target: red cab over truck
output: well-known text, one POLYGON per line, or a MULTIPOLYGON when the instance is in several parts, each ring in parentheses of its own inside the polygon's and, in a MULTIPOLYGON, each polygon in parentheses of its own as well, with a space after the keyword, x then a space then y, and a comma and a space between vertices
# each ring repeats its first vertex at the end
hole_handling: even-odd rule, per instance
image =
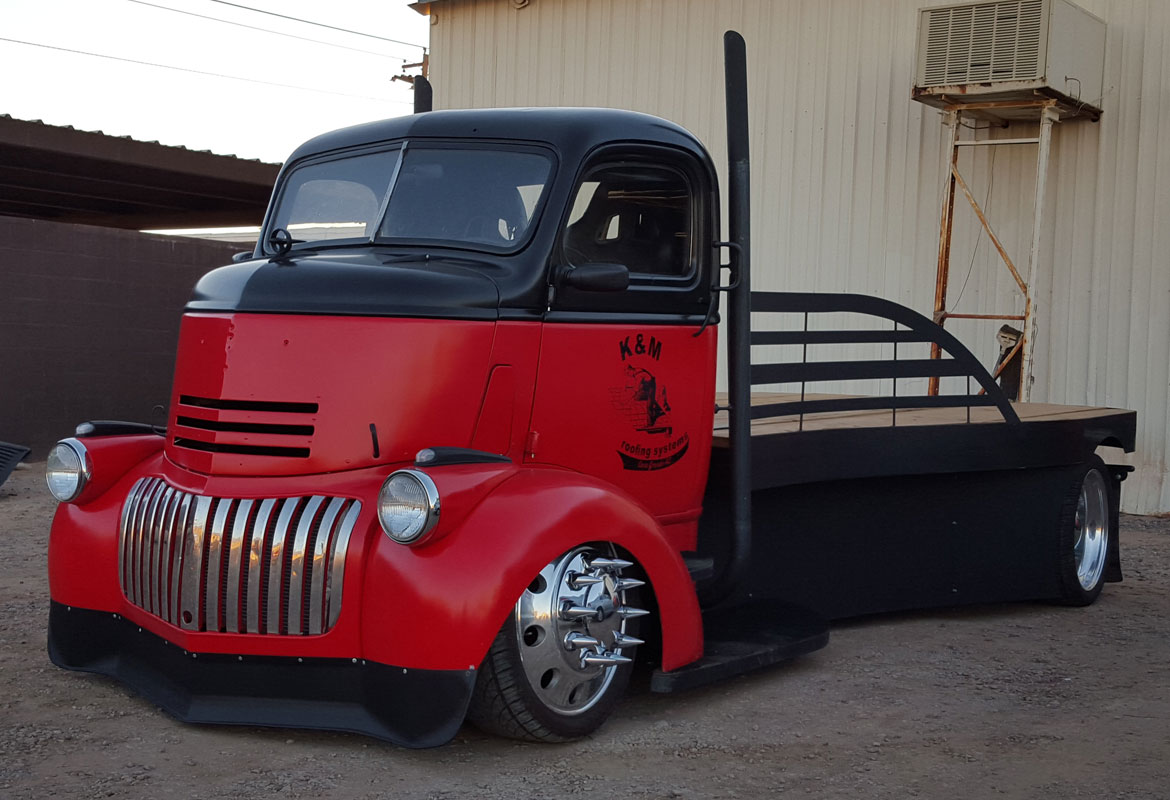
POLYGON ((1134 448, 1134 412, 1010 403, 978 361, 947 332, 907 308, 868 296, 750 292, 747 127, 741 38, 729 33, 729 241, 721 241, 717 174, 703 145, 679 126, 642 114, 603 109, 443 110, 326 133, 297 149, 281 171, 257 249, 200 280, 183 316, 167 429, 105 420, 85 423, 51 452, 46 479, 60 504, 51 530, 49 652, 58 666, 113 676, 184 721, 352 730, 413 747, 446 743, 466 719, 507 736, 556 741, 589 734, 612 712, 637 658, 653 666, 652 690, 672 692, 774 663, 825 645, 829 619, 914 607, 1024 599, 1092 603, 1105 581, 1121 580, 1116 515, 1125 467, 1105 465, 1098 447, 1134 448), (715 392, 718 328, 727 328, 728 394, 715 392), (869 395, 823 393, 850 380, 876 387, 869 395), (932 376, 951 389, 935 396, 920 388, 932 376))

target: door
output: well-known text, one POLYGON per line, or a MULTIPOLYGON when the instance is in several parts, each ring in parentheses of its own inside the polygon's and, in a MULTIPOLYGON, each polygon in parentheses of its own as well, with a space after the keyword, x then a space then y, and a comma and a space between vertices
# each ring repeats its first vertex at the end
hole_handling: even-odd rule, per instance
POLYGON ((571 468, 607 480, 637 498, 677 538, 680 549, 691 549, 708 469, 714 401, 716 328, 705 323, 710 302, 712 209, 708 201, 712 181, 694 157, 661 148, 626 149, 601 153, 582 170, 550 269, 553 294, 543 325, 539 365, 526 461, 571 468), (630 272, 630 287, 621 291, 588 291, 569 287, 556 277, 566 269, 590 263, 623 264, 630 272))

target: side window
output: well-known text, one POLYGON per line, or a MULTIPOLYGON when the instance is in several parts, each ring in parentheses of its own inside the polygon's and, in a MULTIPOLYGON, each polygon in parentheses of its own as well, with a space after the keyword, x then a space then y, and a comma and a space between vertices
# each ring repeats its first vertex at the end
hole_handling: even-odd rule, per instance
POLYGON ((685 278, 692 274, 694 263, 692 255, 692 192, 688 181, 682 172, 668 166, 637 163, 615 163, 598 167, 588 172, 578 187, 563 238, 563 253, 570 264, 595 263, 619 263, 628 267, 634 279, 643 276, 685 278))

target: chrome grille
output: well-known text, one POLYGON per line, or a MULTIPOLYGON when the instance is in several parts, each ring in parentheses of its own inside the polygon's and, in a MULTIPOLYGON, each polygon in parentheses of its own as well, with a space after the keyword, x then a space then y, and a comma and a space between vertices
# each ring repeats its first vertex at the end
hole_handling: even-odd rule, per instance
POLYGON ((178 627, 193 631, 290 635, 319 634, 331 629, 340 615, 346 552, 361 506, 360 501, 319 495, 278 499, 239 499, 206 497, 181 491, 156 478, 141 478, 135 483, 123 507, 120 526, 119 571, 122 591, 132 603, 178 627))

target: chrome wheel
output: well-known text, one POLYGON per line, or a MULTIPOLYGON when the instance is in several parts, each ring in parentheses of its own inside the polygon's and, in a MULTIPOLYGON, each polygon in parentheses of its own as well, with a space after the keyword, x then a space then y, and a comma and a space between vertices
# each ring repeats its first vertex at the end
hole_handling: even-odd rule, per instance
POLYGON ((633 649, 644 643, 635 636, 640 617, 649 612, 629 604, 637 601, 643 581, 621 575, 634 566, 609 547, 579 546, 560 556, 544 567, 517 599, 513 612, 502 626, 480 667, 467 718, 484 730, 504 736, 535 741, 566 741, 591 734, 605 721, 621 697, 631 673, 633 649))
POLYGON ((517 604, 514 617, 521 665, 531 689, 546 708, 558 714, 569 716, 582 714, 592 708, 609 688, 619 665, 629 663, 631 659, 622 653, 642 643, 627 630, 630 620, 647 612, 626 605, 625 594, 644 583, 635 579, 619 577, 621 570, 633 565, 627 561, 603 555, 588 546, 571 551, 546 566, 523 593, 517 604))
POLYGON ((1098 470, 1094 469, 1087 472, 1081 486, 1074 519, 1074 557, 1078 582, 1085 591, 1093 590, 1101 580, 1107 555, 1109 534, 1109 513, 1108 490, 1103 477, 1098 470))

